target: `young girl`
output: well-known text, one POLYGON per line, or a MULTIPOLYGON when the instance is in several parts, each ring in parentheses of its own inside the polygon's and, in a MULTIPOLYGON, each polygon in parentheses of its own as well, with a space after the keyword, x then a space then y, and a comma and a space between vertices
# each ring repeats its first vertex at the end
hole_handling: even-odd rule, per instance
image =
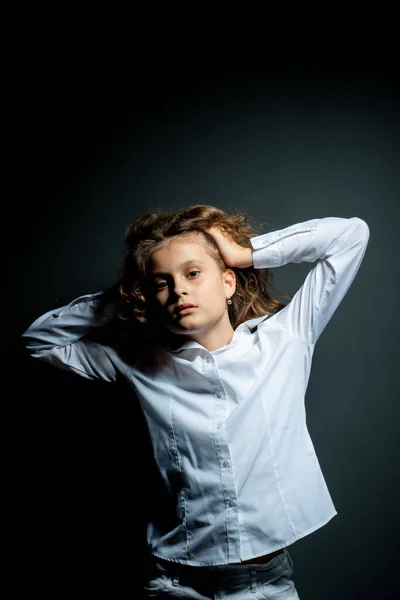
POLYGON ((337 514, 324 480, 306 424, 305 397, 316 342, 351 285, 363 259, 369 238, 369 227, 361 218, 320 217, 262 234, 241 211, 231 214, 209 205, 193 205, 174 212, 153 208, 126 229, 126 256, 116 284, 104 292, 85 295, 38 318, 23 335, 30 355, 88 378, 117 382, 121 377, 131 386, 144 414, 164 492, 148 525, 148 541, 151 559, 144 589, 146 598, 228 599, 299 598, 292 578, 293 562, 286 547, 324 525, 337 514), (315 263, 298 291, 286 306, 267 293, 272 281, 271 268, 303 261, 315 263))

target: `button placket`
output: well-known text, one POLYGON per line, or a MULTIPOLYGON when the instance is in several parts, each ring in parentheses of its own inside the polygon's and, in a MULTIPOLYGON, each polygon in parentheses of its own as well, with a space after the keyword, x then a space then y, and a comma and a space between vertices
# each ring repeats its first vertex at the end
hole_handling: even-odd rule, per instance
POLYGON ((221 483, 225 513, 227 549, 228 554, 231 560, 238 562, 240 559, 240 530, 238 516, 236 496, 236 490, 233 473, 228 437, 228 432, 224 426, 228 415, 228 402, 223 384, 220 378, 215 360, 210 356, 204 356, 205 376, 209 383, 210 387, 210 391, 214 399, 214 439, 217 456, 219 463, 221 483))
POLYGON ((228 431, 222 426, 226 422, 227 412, 227 400, 225 390, 217 388, 222 386, 222 382, 216 381, 216 389, 214 393, 215 403, 215 444, 220 465, 220 474, 225 506, 227 530, 228 553, 233 561, 239 560, 240 554, 240 537, 235 484, 233 474, 228 438, 228 431))

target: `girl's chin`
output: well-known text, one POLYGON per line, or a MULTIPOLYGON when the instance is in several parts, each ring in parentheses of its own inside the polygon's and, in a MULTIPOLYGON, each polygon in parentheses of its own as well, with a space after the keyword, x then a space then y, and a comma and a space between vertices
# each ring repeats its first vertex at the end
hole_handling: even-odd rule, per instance
POLYGON ((181 334, 182 333, 188 333, 193 332, 193 333, 197 332, 201 329, 198 325, 196 326, 193 321, 192 319, 190 323, 189 320, 183 319, 181 320, 183 321, 177 321, 171 325, 170 324, 167 328, 173 333, 181 334))

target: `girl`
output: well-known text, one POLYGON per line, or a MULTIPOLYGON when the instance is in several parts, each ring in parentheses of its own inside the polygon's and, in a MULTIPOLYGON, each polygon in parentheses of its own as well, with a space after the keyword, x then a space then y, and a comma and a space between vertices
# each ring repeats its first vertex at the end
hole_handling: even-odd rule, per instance
POLYGON ((305 397, 316 342, 351 285, 365 254, 370 230, 362 218, 319 217, 275 231, 261 234, 244 213, 231 214, 209 205, 192 205, 175 212, 153 208, 126 229, 126 255, 116 284, 104 292, 85 295, 38 318, 22 336, 32 356, 88 378, 116 382, 121 377, 132 387, 143 411, 165 496, 159 498, 156 514, 150 517, 147 535, 151 559, 144 589, 145 597, 202 599, 221 598, 299 598, 292 578, 293 564, 287 547, 325 524, 337 514, 324 480, 306 424, 305 397), (286 306, 268 293, 272 278, 271 268, 304 261, 315 263, 298 291, 286 306))

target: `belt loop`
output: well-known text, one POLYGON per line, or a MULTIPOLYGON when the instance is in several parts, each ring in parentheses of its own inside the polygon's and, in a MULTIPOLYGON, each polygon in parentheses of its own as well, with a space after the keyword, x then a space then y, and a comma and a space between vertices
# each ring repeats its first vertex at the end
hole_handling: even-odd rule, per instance
POLYGON ((256 570, 254 567, 250 567, 250 591, 253 593, 255 593, 257 588, 257 575, 256 570))
POLYGON ((171 577, 172 581, 172 586, 177 587, 179 586, 179 569, 177 565, 175 570, 174 568, 174 571, 171 577))

